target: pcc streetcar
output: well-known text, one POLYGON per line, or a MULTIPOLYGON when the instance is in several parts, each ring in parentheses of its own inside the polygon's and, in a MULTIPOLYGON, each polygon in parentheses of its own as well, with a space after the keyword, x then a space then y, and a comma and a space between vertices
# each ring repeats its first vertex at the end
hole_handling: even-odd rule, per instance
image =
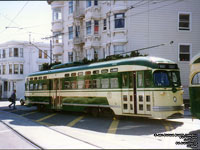
POLYGON ((190 81, 189 87, 190 101, 191 111, 192 115, 198 118, 200 118, 200 52, 198 55, 194 56, 190 62, 190 77, 189 81, 190 81))
POLYGON ((130 58, 102 62, 79 66, 55 69, 37 72, 30 74, 26 79, 26 88, 25 95, 27 104, 35 105, 39 108, 43 107, 57 110, 80 111, 90 111, 93 113, 100 113, 109 110, 118 116, 140 116, 145 117, 160 118, 164 119, 175 114, 183 114, 183 100, 182 96, 183 92, 180 80, 180 73, 177 64, 172 61, 166 59, 155 57, 136 57, 130 58))

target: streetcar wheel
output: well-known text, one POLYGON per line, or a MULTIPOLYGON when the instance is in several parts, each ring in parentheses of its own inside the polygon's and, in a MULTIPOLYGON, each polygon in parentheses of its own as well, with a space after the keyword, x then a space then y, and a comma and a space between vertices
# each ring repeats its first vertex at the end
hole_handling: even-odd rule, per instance
POLYGON ((20 100, 21 107, 22 106, 25 104, 24 100, 20 100))
POLYGON ((97 108, 92 108, 91 111, 93 117, 98 117, 99 115, 99 109, 97 108))

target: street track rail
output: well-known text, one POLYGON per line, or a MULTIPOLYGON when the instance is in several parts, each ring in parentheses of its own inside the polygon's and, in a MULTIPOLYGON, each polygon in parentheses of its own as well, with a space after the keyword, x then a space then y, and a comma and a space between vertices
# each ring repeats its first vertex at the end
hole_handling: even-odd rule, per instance
MULTIPOLYGON (((50 128, 48 125, 43 124, 38 121, 35 120, 35 122, 36 122, 43 125, 49 129, 53 131, 63 135, 71 138, 82 142, 88 144, 97 148, 98 149, 103 149, 103 147, 100 147, 96 145, 91 143, 84 140, 82 140, 73 136, 69 135, 65 133, 63 133, 55 129, 50 128)), ((5 123, 6 122, 1 121, 4 125, 13 131, 14 131, 14 133, 24 140, 29 143, 37 149, 46 149, 42 147, 37 144, 28 138, 24 136, 20 133, 18 132, 10 126, 5 123)))
POLYGON ((13 131, 16 135, 31 145, 37 149, 45 149, 43 148, 29 139, 24 136, 20 133, 18 132, 10 126, 5 123, 6 122, 0 121, 2 123, 7 127, 13 131))

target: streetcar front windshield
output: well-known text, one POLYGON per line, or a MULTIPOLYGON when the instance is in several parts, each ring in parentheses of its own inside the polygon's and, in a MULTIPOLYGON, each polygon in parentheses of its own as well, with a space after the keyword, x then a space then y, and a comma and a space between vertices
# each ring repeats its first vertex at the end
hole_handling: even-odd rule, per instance
POLYGON ((155 86, 162 87, 166 87, 170 85, 170 83, 167 72, 165 71, 155 71, 154 74, 154 82, 155 86))
POLYGON ((176 86, 174 87, 180 86, 180 76, 178 71, 155 71, 154 74, 154 85, 158 87, 163 87, 176 86))

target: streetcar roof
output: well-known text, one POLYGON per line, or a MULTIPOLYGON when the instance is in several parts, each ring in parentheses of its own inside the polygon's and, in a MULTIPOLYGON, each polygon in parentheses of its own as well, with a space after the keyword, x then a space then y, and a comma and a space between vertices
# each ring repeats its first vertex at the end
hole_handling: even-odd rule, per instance
POLYGON ((191 59, 190 64, 200 63, 200 53, 196 55, 191 59))
POLYGON ((116 66, 123 65, 137 65, 144 66, 152 68, 158 68, 158 63, 167 64, 174 64, 176 63, 172 61, 167 59, 157 57, 153 57, 147 56, 149 57, 135 57, 123 59, 113 60, 111 61, 99 62, 86 65, 77 66, 73 67, 69 67, 56 69, 49 70, 36 72, 29 74, 29 76, 33 76, 49 74, 64 72, 68 72, 75 71, 91 69, 100 68, 116 66))

